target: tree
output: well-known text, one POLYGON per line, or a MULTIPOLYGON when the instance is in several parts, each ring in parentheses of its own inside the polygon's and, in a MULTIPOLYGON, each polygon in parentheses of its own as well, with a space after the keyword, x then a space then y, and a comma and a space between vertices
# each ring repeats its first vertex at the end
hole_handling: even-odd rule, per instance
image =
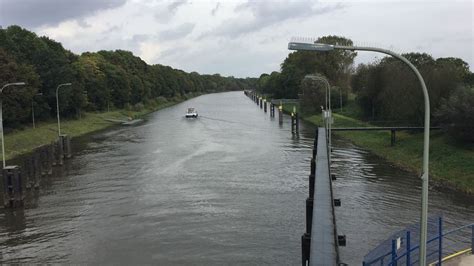
POLYGON ((457 140, 474 144, 474 87, 459 86, 448 99, 443 100, 439 110, 434 113, 437 120, 447 132, 457 140))

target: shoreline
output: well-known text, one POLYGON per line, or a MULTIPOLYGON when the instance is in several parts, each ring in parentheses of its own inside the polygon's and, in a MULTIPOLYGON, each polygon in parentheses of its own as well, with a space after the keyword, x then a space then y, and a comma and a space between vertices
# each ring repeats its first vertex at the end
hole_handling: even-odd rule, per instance
MULTIPOLYGON (((474 160, 474 150, 464 147, 460 147, 450 142, 450 141, 443 132, 431 132, 430 137, 430 187, 440 190, 446 190, 454 192, 460 192, 470 196, 474 196, 474 166, 472 163, 474 160)), ((397 137, 395 147, 390 147, 390 132, 334 132, 334 134, 345 139, 394 165, 394 166, 417 175, 421 174, 422 146, 422 133, 417 133, 402 131, 397 132, 397 137)), ((356 127, 373 126, 366 122, 347 116, 336 113, 334 113, 334 123, 333 127, 356 127)), ((316 126, 320 126, 322 122, 321 114, 317 115, 301 116, 302 120, 316 126)), ((287 113, 291 112, 293 105, 283 107, 283 112, 287 113)))
MULTIPOLYGON (((110 111, 100 112, 84 112, 81 119, 67 119, 61 120, 61 133, 65 133, 71 136, 71 139, 102 131, 117 126, 121 126, 121 124, 110 120, 125 119, 129 117, 133 119, 142 119, 148 115, 158 111, 175 105, 204 94, 197 94, 186 97, 173 98, 156 105, 146 107, 141 110, 134 111, 123 109, 115 109, 110 111)), ((50 144, 57 139, 57 121, 51 120, 37 123, 36 128, 27 128, 11 132, 5 135, 5 155, 7 162, 15 161, 31 153, 36 149, 42 146, 50 144)))

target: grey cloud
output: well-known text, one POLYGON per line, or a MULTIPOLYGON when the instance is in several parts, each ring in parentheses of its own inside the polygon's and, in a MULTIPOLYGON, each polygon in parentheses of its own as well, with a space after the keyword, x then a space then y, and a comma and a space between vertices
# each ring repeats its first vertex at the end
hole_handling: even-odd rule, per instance
POLYGON ((176 12, 177 9, 181 6, 189 2, 186 0, 179 0, 177 1, 176 1, 168 5, 168 10, 172 12, 176 12))
POLYGON ((166 9, 159 10, 154 16, 157 21, 161 23, 166 23, 170 21, 174 16, 180 7, 188 3, 188 1, 186 0, 177 0, 179 1, 175 1, 170 4, 166 6, 166 9))
POLYGON ((186 36, 192 32, 195 26, 195 24, 191 23, 184 23, 175 28, 170 30, 162 31, 159 35, 160 40, 164 40, 165 41, 170 40, 174 40, 185 37, 186 36))
POLYGON ((124 5, 127 0, 40 0, 0 0, 0 25, 8 25, 15 24, 27 27, 38 27, 44 25, 55 25, 63 21, 71 19, 78 19, 101 10, 115 8, 124 5))
POLYGON ((235 8, 236 13, 245 12, 250 12, 253 19, 247 20, 238 17, 224 21, 222 24, 209 32, 204 33, 200 38, 208 37, 210 36, 217 37, 221 36, 235 38, 245 34, 257 31, 275 24, 281 23, 293 19, 302 19, 311 16, 328 13, 343 8, 343 4, 330 5, 322 7, 316 8, 313 7, 314 3, 313 1, 292 1, 288 2, 278 1, 272 1, 268 2, 262 1, 248 1, 248 2, 240 5, 235 8))
POLYGON ((221 3, 220 5, 220 2, 218 2, 215 7, 211 10, 211 15, 214 16, 215 16, 217 12, 220 7, 221 3))

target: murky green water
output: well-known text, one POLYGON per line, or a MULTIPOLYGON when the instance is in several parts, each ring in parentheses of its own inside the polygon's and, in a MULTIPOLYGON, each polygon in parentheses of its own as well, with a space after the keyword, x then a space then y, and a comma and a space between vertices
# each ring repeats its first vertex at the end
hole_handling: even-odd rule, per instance
MULTIPOLYGON (((314 128, 302 124, 300 138, 291 137, 289 118, 282 127, 239 91, 202 96, 153 114, 146 123, 136 127, 114 129, 76 140, 76 156, 62 169, 56 169, 56 176, 41 179, 41 188, 37 193, 29 192, 26 210, 0 210, 0 261, 4 263, 72 263, 224 265, 228 264, 251 265, 273 264, 280 265, 299 265, 301 261, 300 239, 305 227, 305 204, 314 128), (183 118, 186 107, 196 107, 200 116, 197 120, 188 120, 183 118)), ((345 141, 335 140, 334 170, 340 177, 335 184, 335 195, 342 199, 343 206, 337 209, 338 231, 348 236, 348 246, 340 250, 344 261, 357 264, 369 249, 405 224, 418 221, 420 184, 413 175, 399 170, 345 141)), ((463 224, 474 219, 474 202, 455 194, 433 191, 430 197, 430 211, 443 212, 449 224, 463 224)))

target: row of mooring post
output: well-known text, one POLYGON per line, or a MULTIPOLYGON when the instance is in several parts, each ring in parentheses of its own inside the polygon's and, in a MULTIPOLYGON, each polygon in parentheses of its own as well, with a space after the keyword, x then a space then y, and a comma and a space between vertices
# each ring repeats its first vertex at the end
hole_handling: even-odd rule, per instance
POLYGON ((53 166, 61 166, 64 164, 64 160, 72 157, 71 141, 69 135, 60 135, 58 139, 49 145, 45 145, 35 149, 32 153, 24 158, 21 166, 15 165, 5 166, 2 171, 4 204, 5 208, 16 208, 24 206, 24 190, 36 189, 40 189, 40 179, 44 176, 52 175, 53 171, 53 166))
MULTIPOLYGON (((277 105, 271 101, 268 101, 262 96, 253 91, 244 91, 244 94, 256 103, 265 113, 270 109, 270 117, 275 118, 275 109, 278 108, 278 121, 280 125, 283 125, 283 106, 281 100, 279 105, 277 105)), ((299 134, 299 115, 296 110, 296 107, 293 107, 293 111, 291 114, 291 130, 292 134, 299 134)))

